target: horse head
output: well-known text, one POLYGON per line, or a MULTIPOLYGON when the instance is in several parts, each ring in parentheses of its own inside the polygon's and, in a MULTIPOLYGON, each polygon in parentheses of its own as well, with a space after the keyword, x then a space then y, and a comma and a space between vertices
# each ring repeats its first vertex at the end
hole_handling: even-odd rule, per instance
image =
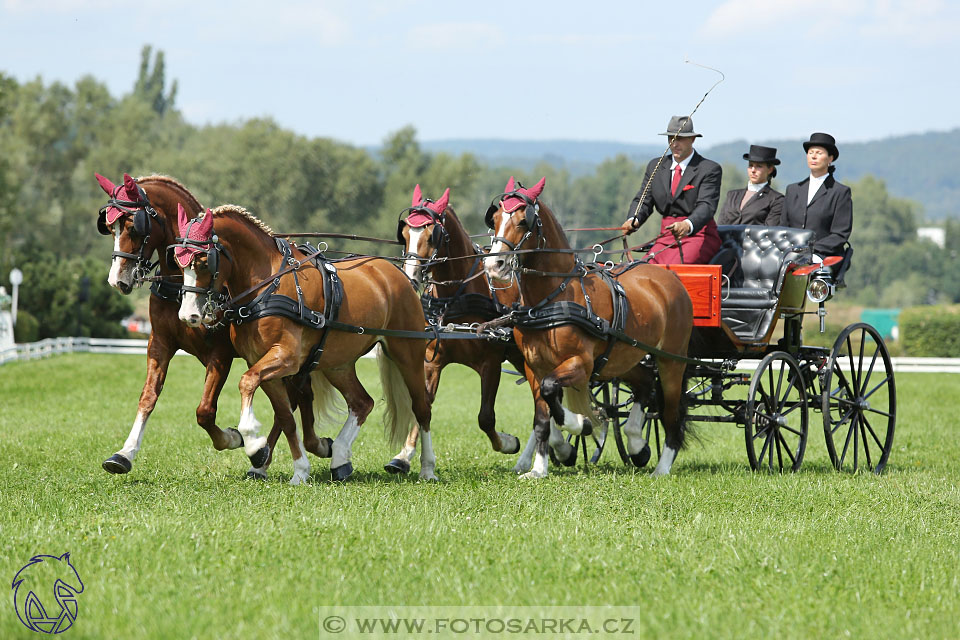
POLYGON ((491 239, 491 255, 484 259, 484 266, 488 276, 492 279, 501 282, 509 281, 523 260, 523 255, 515 254, 509 256, 499 255, 503 252, 537 248, 542 235, 542 222, 540 218, 538 199, 545 186, 545 176, 532 188, 525 188, 511 176, 505 187, 504 192, 495 198, 486 213, 485 222, 494 233, 491 239), (528 245, 527 240, 534 238, 533 242, 528 245))
POLYGON ((109 284, 128 295, 135 284, 141 283, 155 265, 149 261, 153 253, 163 246, 165 238, 163 217, 159 216, 143 188, 129 174, 124 174, 122 184, 115 185, 102 175, 95 174, 99 184, 109 197, 108 203, 99 210, 97 225, 100 234, 114 236, 114 248, 108 280, 109 284))
POLYGON ((437 201, 423 198, 419 183, 413 193, 412 206, 404 210, 398 223, 397 239, 403 247, 404 270, 408 277, 416 282, 425 277, 430 265, 449 244, 449 234, 444 226, 450 191, 448 187, 437 201))
POLYGON ((230 261, 220 259, 227 256, 214 231, 212 210, 208 209, 205 214, 191 219, 182 206, 178 204, 178 221, 179 235, 176 244, 171 245, 176 263, 183 271, 184 284, 179 318, 189 326, 198 327, 202 324, 209 326, 217 323, 218 304, 225 297, 219 286, 227 279, 230 261))

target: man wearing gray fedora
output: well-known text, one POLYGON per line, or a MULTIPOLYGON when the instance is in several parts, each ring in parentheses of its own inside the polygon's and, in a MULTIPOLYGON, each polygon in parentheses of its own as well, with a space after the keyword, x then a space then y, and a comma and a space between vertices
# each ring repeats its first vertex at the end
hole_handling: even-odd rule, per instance
POLYGON ((625 234, 632 233, 652 215, 654 209, 661 214, 660 234, 645 258, 648 262, 660 264, 707 264, 720 248, 721 244, 714 218, 719 201, 722 170, 719 164, 705 158, 693 150, 693 143, 700 135, 694 131, 692 119, 687 116, 672 116, 664 135, 668 136, 670 156, 653 159, 648 163, 642 185, 630 206, 629 217, 621 226, 625 234))

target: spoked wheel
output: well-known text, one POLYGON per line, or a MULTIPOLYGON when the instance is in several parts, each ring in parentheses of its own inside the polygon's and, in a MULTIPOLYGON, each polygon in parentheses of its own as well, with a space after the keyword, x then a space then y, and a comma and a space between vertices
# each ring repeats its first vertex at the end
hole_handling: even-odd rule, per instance
POLYGON ((808 429, 808 410, 805 383, 798 364, 794 357, 784 352, 772 352, 762 359, 752 378, 746 403, 744 428, 747 454, 752 469, 757 470, 764 468, 774 471, 797 471, 801 466, 806 444, 808 429))
POLYGON ((627 450, 627 439, 623 431, 635 402, 639 405, 641 413, 641 434, 648 444, 650 452, 650 458, 646 464, 656 464, 659 460, 662 450, 664 438, 664 431, 661 418, 661 403, 658 382, 654 384, 650 392, 643 397, 638 399, 634 397, 630 388, 624 383, 618 380, 612 380, 609 384, 611 388, 612 401, 616 402, 618 409, 616 418, 611 418, 611 425, 613 429, 617 448, 622 461, 629 466, 637 466, 627 450))
POLYGON ((896 390, 892 364, 883 339, 873 327, 864 323, 856 323, 843 330, 835 342, 823 374, 822 411, 826 442, 831 461, 837 470, 856 471, 862 467, 879 474, 885 469, 892 446, 896 416, 896 390))

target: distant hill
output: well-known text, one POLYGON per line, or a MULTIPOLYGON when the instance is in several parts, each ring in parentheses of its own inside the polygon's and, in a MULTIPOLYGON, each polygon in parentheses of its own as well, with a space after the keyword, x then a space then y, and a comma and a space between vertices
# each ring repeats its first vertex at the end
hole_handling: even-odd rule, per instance
MULTIPOLYGON (((840 156, 837 162, 837 177, 842 181, 854 181, 870 173, 885 181, 891 194, 919 202, 927 219, 960 218, 960 128, 945 132, 933 132, 892 137, 863 143, 839 143, 840 156)), ((530 169, 542 161, 566 170, 576 176, 590 173, 600 162, 623 153, 639 164, 662 152, 665 147, 601 141, 583 141, 563 140, 529 141, 485 139, 450 139, 421 142, 422 148, 431 152, 472 153, 488 164, 530 169)), ((777 183, 781 190, 788 184, 803 179, 807 174, 801 139, 752 141, 759 144, 776 147, 781 161, 777 183)), ((750 145, 747 141, 739 140, 718 145, 697 147, 705 156, 725 164, 743 164, 742 156, 750 145)))

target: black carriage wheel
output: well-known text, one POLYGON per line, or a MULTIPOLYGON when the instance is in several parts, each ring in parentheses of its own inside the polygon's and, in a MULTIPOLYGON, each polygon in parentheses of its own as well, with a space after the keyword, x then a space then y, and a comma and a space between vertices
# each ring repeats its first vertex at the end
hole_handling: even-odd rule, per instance
POLYGON ((892 363, 883 339, 873 327, 864 323, 856 323, 845 328, 838 337, 831 352, 824 372, 821 401, 825 436, 828 452, 835 469, 855 472, 862 467, 879 474, 886 466, 892 447, 896 417, 896 390, 892 363))
POLYGON ((747 455, 752 469, 757 470, 764 468, 774 471, 797 471, 801 466, 806 444, 808 429, 808 412, 805 382, 797 362, 792 356, 784 352, 772 352, 762 359, 752 378, 745 407, 744 426, 747 455))
POLYGON ((655 383, 648 397, 637 400, 628 386, 619 380, 612 380, 609 384, 613 389, 611 401, 617 408, 616 417, 611 417, 611 426, 614 432, 616 445, 622 461, 629 466, 634 465, 628 452, 626 438, 622 431, 626 425, 634 403, 639 402, 642 412, 641 436, 647 441, 650 448, 650 458, 647 465, 655 465, 661 456, 664 439, 664 431, 660 414, 662 404, 660 400, 659 383, 655 383))

